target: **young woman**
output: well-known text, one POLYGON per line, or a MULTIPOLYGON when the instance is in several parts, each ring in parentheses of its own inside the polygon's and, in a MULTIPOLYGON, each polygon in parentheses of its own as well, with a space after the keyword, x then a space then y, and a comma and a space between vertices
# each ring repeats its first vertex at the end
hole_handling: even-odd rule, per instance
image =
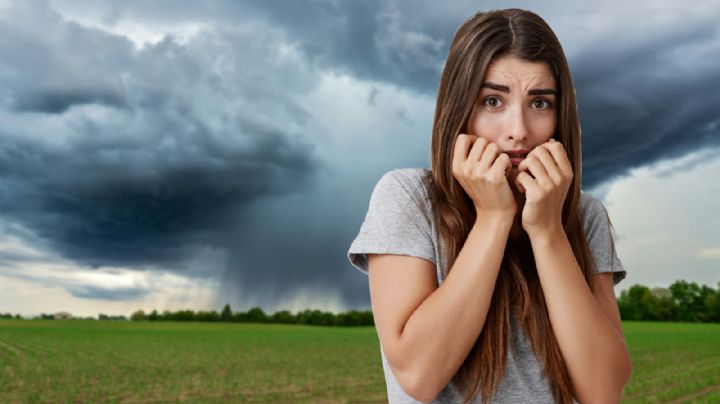
POLYGON ((373 190, 367 215, 347 254, 353 265, 369 275, 371 299, 390 403, 431 402, 584 403, 617 402, 632 372, 613 287, 627 275, 614 249, 610 221, 602 202, 581 191, 581 161, 580 130, 573 83, 566 59, 555 34, 539 16, 524 10, 511 9, 475 14, 456 31, 439 85, 431 145, 432 169, 412 168, 395 169, 383 175, 373 190))

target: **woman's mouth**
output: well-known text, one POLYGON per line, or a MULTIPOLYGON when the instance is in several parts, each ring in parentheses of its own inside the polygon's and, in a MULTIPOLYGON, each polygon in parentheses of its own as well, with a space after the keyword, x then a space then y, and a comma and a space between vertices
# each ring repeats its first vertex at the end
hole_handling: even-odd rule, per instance
POLYGON ((526 158, 529 151, 523 150, 513 150, 511 151, 507 151, 506 153, 510 158, 513 167, 516 167, 526 158))

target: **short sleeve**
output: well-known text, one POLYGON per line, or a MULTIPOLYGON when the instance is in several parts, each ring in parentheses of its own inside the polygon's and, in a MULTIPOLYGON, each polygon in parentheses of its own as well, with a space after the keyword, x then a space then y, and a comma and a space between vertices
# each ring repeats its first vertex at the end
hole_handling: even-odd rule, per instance
POLYGON ((597 273, 609 272, 613 272, 613 282, 615 286, 626 277, 626 272, 622 263, 617 254, 610 219, 606 209, 600 200, 587 194, 582 193, 583 206, 582 210, 583 222, 585 232, 591 252, 595 260, 597 273))
POLYGON ((393 254, 419 257, 436 264, 435 250, 431 231, 430 212, 420 173, 413 169, 397 169, 385 173, 376 184, 371 195, 367 213, 356 237, 349 248, 347 256, 353 266, 368 275, 368 254, 393 254))

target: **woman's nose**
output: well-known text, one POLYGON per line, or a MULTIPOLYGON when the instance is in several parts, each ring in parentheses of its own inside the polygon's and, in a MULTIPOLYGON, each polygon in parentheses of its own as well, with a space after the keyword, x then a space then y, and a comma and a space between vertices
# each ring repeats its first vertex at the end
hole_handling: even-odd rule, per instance
POLYGON ((528 134, 528 127, 524 111, 520 108, 511 108, 508 112, 509 114, 506 126, 506 135, 508 139, 517 142, 524 141, 528 134))

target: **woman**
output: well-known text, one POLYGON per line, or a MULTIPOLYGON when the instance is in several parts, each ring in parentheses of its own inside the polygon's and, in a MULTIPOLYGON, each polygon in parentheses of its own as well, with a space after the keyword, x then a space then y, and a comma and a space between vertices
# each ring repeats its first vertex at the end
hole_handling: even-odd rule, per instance
POLYGON ((371 298, 390 402, 401 402, 618 402, 631 373, 631 362, 624 339, 613 288, 626 274, 614 249, 609 217, 600 201, 581 191, 580 129, 571 74, 559 41, 544 20, 529 11, 513 9, 477 14, 466 21, 455 34, 439 86, 431 146, 432 170, 407 168, 388 171, 375 186, 365 220, 347 255, 354 266, 368 273, 371 298))

